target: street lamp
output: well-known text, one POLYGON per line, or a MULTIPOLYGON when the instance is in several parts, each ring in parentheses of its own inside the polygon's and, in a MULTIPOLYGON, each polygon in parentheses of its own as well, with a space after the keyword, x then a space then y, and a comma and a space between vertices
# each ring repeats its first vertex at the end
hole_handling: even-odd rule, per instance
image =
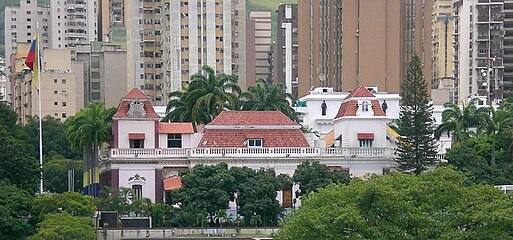
POLYGON ((490 96, 491 92, 490 91, 490 76, 493 70, 492 68, 488 68, 488 71, 484 70, 486 69, 481 69, 481 75, 486 78, 486 82, 483 82, 482 85, 484 87, 486 87, 486 94, 487 104, 490 105, 491 105, 491 101, 490 96))

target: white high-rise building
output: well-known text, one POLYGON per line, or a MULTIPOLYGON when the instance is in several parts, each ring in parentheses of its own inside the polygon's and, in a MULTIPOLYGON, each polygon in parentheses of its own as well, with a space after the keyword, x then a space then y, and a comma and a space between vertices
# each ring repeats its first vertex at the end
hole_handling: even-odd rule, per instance
POLYGON ((76 44, 88 44, 92 41, 96 40, 97 29, 96 24, 96 8, 95 10, 96 1, 92 0, 52 0, 50 6, 50 34, 51 32, 50 45, 51 48, 65 48, 72 47, 76 44))
POLYGON ((454 68, 455 90, 454 102, 466 102, 471 98, 477 97, 481 99, 482 103, 491 104, 496 103, 503 98, 503 81, 504 67, 503 63, 504 25, 504 4, 502 1, 482 0, 458 0, 453 2, 454 11, 456 19, 454 34, 454 68))
POLYGON ((180 90, 183 84, 187 84, 190 80, 191 75, 199 72, 204 64, 212 67, 216 72, 235 75, 239 78, 239 84, 243 89, 245 85, 245 12, 245 1, 221 0, 212 0, 202 1, 198 0, 182 1, 167 0, 164 4, 162 18, 162 43, 163 53, 162 58, 163 66, 163 91, 168 93, 174 91, 180 90))

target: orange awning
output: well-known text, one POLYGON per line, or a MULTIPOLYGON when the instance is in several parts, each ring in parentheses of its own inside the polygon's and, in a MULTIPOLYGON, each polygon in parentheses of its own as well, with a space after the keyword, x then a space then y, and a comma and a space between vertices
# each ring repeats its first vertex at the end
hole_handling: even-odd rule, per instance
POLYGON ((145 138, 145 133, 129 133, 129 140, 144 140, 145 138))
POLYGON ((182 185, 181 181, 181 177, 176 175, 177 176, 172 176, 163 180, 164 184, 164 190, 166 191, 170 191, 178 189, 180 189, 182 185))

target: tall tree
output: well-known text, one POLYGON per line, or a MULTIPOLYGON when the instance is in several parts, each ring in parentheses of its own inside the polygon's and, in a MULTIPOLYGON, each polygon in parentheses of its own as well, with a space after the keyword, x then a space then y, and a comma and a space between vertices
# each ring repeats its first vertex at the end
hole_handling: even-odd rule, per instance
POLYGON ((275 175, 274 170, 268 169, 260 169, 250 178, 240 185, 240 193, 239 202, 241 210, 240 212, 247 224, 250 224, 249 220, 256 215, 262 217, 262 224, 269 225, 277 225, 279 215, 283 210, 276 198, 277 194, 277 191, 282 190, 282 184, 275 175))
POLYGON ((446 133, 452 137, 453 142, 457 143, 459 142, 463 142, 473 136, 478 135, 472 128, 476 128, 481 125, 486 123, 488 116, 488 112, 487 108, 477 108, 476 104, 479 99, 475 98, 470 100, 468 104, 463 104, 462 109, 456 104, 449 102, 444 104, 445 109, 442 113, 442 123, 434 130, 435 138, 439 139, 442 134, 446 133))
POLYGON ((428 96, 427 89, 427 85, 423 77, 422 68, 419 57, 414 55, 409 65, 405 82, 401 85, 401 92, 402 98, 400 115, 398 123, 398 131, 400 138, 397 149, 398 158, 396 160, 398 164, 398 168, 403 171, 410 171, 416 174, 420 174, 428 166, 435 164, 437 150, 435 140, 433 136, 433 128, 434 120, 432 116, 432 105, 428 96))
POLYGON ((483 132, 491 139, 492 143, 492 151, 490 163, 494 167, 496 163, 496 143, 497 135, 504 132, 512 132, 513 120, 512 113, 508 111, 504 110, 496 110, 492 107, 489 108, 485 108, 490 112, 486 114, 486 118, 484 122, 478 126, 478 131, 483 132))
POLYGON ((247 92, 241 94, 241 97, 245 99, 245 101, 242 105, 242 110, 253 111, 280 111, 294 121, 298 122, 298 115, 294 109, 291 106, 289 101, 294 101, 294 97, 290 94, 285 92, 286 86, 280 83, 276 84, 271 84, 263 80, 259 80, 256 85, 249 87, 247 92))
POLYGON ((206 65, 202 67, 202 72, 195 74, 191 76, 191 81, 189 85, 189 92, 185 100, 190 103, 194 103, 191 114, 193 119, 197 119, 202 113, 202 111, 206 111, 211 117, 212 120, 220 113, 225 110, 238 110, 240 106, 239 105, 238 95, 240 92, 240 88, 237 84, 237 80, 235 76, 223 74, 216 74, 213 68, 206 65))
POLYGON ((100 103, 96 104, 91 104, 86 108, 82 109, 74 116, 67 119, 65 123, 66 124, 65 133, 73 148, 82 148, 84 153, 83 157, 84 163, 84 174, 88 174, 89 183, 84 183, 84 185, 89 186, 87 193, 94 196, 98 196, 99 194, 97 189, 96 176, 98 174, 95 169, 98 165, 99 159, 99 151, 102 143, 108 142, 111 138, 112 134, 111 126, 112 118, 116 109, 106 109, 104 103, 100 103))
POLYGON ((29 192, 25 191, 6 181, 0 181, 0 240, 20 239, 24 239, 28 236, 33 233, 34 230, 32 225, 28 221, 32 213, 32 204, 33 198, 29 192))
POLYGON ((193 206, 202 210, 206 213, 211 223, 214 223, 215 212, 218 210, 224 210, 228 208, 228 205, 231 198, 229 193, 233 192, 233 186, 234 178, 229 172, 227 163, 221 163, 219 164, 210 166, 200 165, 196 165, 190 172, 181 172, 182 180, 182 188, 173 192, 174 201, 181 204, 181 207, 193 206))
POLYGON ((80 160, 65 159, 62 155, 55 155, 51 153, 44 161, 43 166, 43 170, 45 182, 45 189, 52 193, 62 193, 68 191, 68 179, 69 171, 73 169, 74 177, 74 188, 72 191, 82 191, 83 166, 83 162, 80 160))
POLYGON ((350 175, 339 171, 334 171, 330 170, 327 166, 316 161, 314 162, 306 161, 298 165, 294 172, 292 180, 296 183, 300 185, 300 195, 306 195, 312 192, 317 192, 321 188, 325 187, 332 183, 341 184, 348 184, 350 180, 350 175))

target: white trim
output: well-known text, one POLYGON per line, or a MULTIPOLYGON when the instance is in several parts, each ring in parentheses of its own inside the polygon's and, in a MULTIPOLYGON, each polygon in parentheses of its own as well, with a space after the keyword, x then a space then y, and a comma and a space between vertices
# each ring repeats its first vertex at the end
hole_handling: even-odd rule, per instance
POLYGON ((292 129, 301 129, 301 125, 207 125, 203 128, 206 129, 257 129, 272 130, 283 129, 287 130, 292 129))

